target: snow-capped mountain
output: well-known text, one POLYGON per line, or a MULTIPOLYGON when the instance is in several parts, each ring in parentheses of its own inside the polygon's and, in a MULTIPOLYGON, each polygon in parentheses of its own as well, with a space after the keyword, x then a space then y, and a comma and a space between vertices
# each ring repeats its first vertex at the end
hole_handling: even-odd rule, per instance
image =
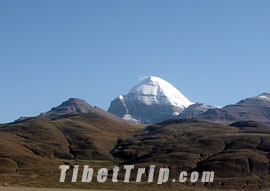
POLYGON ((192 102, 188 100, 185 96, 172 85, 168 82, 158 77, 151 76, 132 88, 127 95, 121 95, 112 101, 108 111, 128 121, 140 123, 154 123, 162 121, 176 116, 189 106, 193 104, 192 102))

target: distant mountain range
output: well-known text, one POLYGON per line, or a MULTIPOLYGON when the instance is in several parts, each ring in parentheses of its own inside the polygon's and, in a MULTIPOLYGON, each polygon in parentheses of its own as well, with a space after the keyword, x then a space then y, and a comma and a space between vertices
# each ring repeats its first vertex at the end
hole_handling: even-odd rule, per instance
POLYGON ((201 103, 196 103, 194 104, 193 104, 188 107, 176 117, 179 118, 183 118, 190 119, 198 116, 204 113, 210 109, 214 109, 218 108, 210 105, 206 105, 201 103))
MULTIPOLYGON (((263 124, 270 125, 270 93, 264 93, 258 96, 245 99, 235 104, 228 105, 221 108, 201 103, 193 103, 172 85, 161 78, 150 76, 131 89, 128 94, 119 96, 111 102, 108 112, 96 106, 92 106, 83 100, 76 98, 71 98, 60 105, 51 109, 50 111, 40 114, 39 117, 44 117, 52 119, 66 115, 89 113, 94 113, 109 117, 108 118, 140 124, 149 124, 158 123, 173 118, 195 119, 224 124, 229 124, 241 121, 256 121, 263 124)), ((15 122, 27 120, 33 117, 22 117, 15 122)))
POLYGON ((245 99, 237 103, 220 108, 200 103, 193 103, 172 85, 161 78, 150 76, 134 87, 125 95, 121 95, 112 101, 108 110, 111 113, 127 121, 138 123, 147 123, 145 124, 157 123, 172 118, 192 118, 224 124, 228 124, 239 121, 247 121, 251 120, 270 125, 270 94, 265 93, 255 97, 245 99))
POLYGON ((265 93, 258 96, 250 98, 245 99, 235 104, 229 105, 222 108, 210 109, 198 116, 196 116, 197 119, 209 121, 224 124, 228 124, 239 121, 255 121, 268 125, 270 125, 270 94, 265 93))

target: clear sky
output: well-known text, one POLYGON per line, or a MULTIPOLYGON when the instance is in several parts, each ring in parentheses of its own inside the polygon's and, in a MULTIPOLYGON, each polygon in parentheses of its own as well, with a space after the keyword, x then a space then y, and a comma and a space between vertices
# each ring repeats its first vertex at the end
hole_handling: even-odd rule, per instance
POLYGON ((170 82, 192 101, 221 106, 237 102, 242 99, 270 91, 270 0, 264 0, 257 1, 251 0, 155 0, 18 0, 0 0, 0 123, 13 121, 21 116, 35 116, 50 109, 71 97, 81 98, 93 105, 108 109, 111 100, 121 94, 127 93, 131 87, 138 83, 141 77, 152 75, 161 77, 170 82))

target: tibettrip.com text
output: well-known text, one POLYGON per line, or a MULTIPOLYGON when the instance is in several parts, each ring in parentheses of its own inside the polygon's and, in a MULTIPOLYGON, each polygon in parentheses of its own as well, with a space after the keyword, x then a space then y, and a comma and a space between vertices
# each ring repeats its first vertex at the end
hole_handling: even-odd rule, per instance
MULTIPOLYGON (((155 171, 155 165, 151 165, 147 174, 146 172, 146 168, 138 168, 135 172, 134 165, 123 165, 124 177, 123 182, 129 182, 132 173, 136 173, 136 182, 141 182, 143 176, 147 176, 147 182, 152 183, 154 180, 155 172, 158 172, 157 177, 157 184, 162 184, 168 182, 169 180, 170 168, 159 168, 159 171, 155 171)), ((75 182, 80 181, 86 183, 92 182, 93 177, 96 177, 97 182, 102 183, 106 182, 108 178, 109 172, 108 168, 100 168, 96 173, 93 168, 89 167, 89 165, 84 165, 81 177, 79 177, 79 165, 75 165, 73 169, 72 175, 71 182, 75 182)), ((205 171, 200 174, 196 171, 191 172, 183 171, 179 175, 178 179, 173 179, 169 181, 175 182, 185 183, 189 180, 192 184, 199 181, 202 182, 214 182, 214 171, 205 171)), ((60 178, 60 182, 66 182, 66 177, 67 171, 71 169, 69 165, 60 165, 59 168, 61 171, 60 178)), ((112 170, 111 177, 112 177, 111 181, 114 183, 118 183, 118 174, 120 170, 119 166, 115 166, 112 170)))

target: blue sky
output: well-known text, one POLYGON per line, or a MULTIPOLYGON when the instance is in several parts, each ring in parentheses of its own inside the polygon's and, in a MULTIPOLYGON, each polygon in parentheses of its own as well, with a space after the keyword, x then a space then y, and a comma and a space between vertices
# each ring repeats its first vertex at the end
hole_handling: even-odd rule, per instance
POLYGON ((86 100, 89 103, 105 109, 109 107, 110 101, 120 94, 124 94, 139 81, 140 77, 152 75, 161 77, 170 82, 192 101, 222 106, 265 92, 270 92, 270 14, 269 10, 270 1, 264 0, 257 1, 249 0, 225 0, 221 1, 207 0, 113 0, 81 0, 77 1, 61 0, 0 0, 0 123, 12 121, 22 116, 34 116, 46 111, 72 96, 86 100))

